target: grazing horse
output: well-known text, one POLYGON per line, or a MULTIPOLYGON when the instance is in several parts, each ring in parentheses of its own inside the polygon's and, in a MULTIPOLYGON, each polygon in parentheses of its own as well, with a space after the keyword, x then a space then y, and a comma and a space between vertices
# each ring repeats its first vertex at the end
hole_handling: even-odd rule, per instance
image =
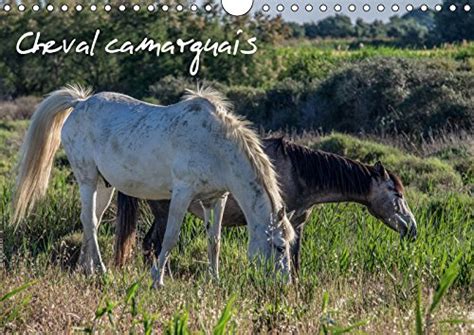
POLYGON ((260 262, 274 260, 274 269, 291 280, 289 248, 295 233, 287 218, 273 166, 263 149, 257 136, 248 126, 248 122, 237 117, 229 111, 229 106, 220 94, 209 89, 202 89, 197 92, 189 91, 182 102, 166 107, 149 104, 121 94, 106 92, 93 95, 79 88, 69 87, 51 93, 38 107, 34 114, 22 148, 17 184, 14 200, 14 222, 19 222, 31 209, 35 201, 45 194, 55 153, 62 142, 80 189, 81 213, 84 234, 79 264, 89 273, 95 270, 105 271, 98 246, 97 229, 115 189, 130 196, 155 200, 170 200, 168 218, 160 254, 152 269, 154 286, 162 286, 164 269, 171 250, 177 242, 185 213, 193 200, 200 199, 207 211, 214 210, 216 219, 212 224, 212 231, 220 232, 220 223, 228 192, 232 193, 243 212, 249 229, 249 257, 260 262))
MULTIPOLYGON (((300 264, 301 244, 304 226, 314 205, 322 203, 355 202, 366 206, 371 214, 404 237, 416 238, 417 231, 415 219, 404 197, 404 189, 402 183, 398 177, 385 169, 380 162, 370 166, 338 155, 308 148, 289 142, 281 138, 272 138, 263 140, 265 151, 274 163, 279 176, 285 202, 289 210, 295 211, 292 222, 297 234, 292 254, 294 266, 297 271, 300 264)), ((133 236, 137 218, 137 199, 131 198, 119 193, 116 244, 116 265, 123 264, 131 249, 129 236, 133 236)), ((155 220, 143 243, 143 247, 146 256, 151 256, 154 248, 159 253, 166 224, 164 220, 169 210, 169 201, 149 201, 155 220)), ((223 226, 236 226, 245 225, 245 218, 233 198, 229 197, 223 219, 223 226)), ((190 211, 199 217, 203 217, 199 205, 190 206, 190 211)), ((211 242, 213 251, 219 252, 219 240, 211 242)))

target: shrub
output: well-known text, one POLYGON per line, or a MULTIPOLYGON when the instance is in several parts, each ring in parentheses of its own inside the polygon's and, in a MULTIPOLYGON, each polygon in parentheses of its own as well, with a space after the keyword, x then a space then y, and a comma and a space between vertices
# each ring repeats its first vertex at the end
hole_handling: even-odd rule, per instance
POLYGON ((442 160, 447 162, 451 162, 455 170, 461 175, 464 185, 472 189, 469 191, 474 192, 474 156, 472 150, 473 141, 468 138, 461 141, 453 143, 452 144, 437 151, 431 154, 431 156, 436 157, 442 160))
POLYGON ((270 128, 277 128, 294 127, 298 126, 299 114, 299 107, 304 99, 305 91, 305 87, 303 83, 291 79, 287 79, 278 83, 266 92, 266 101, 265 105, 267 113, 267 123, 270 128))
POLYGON ((36 105, 40 102, 40 98, 32 96, 27 96, 25 97, 20 97, 12 101, 6 101, 0 102, 0 120, 19 120, 30 119, 35 109, 36 105))
POLYGON ((151 97, 157 100, 160 104, 167 105, 172 104, 178 102, 186 88, 187 89, 193 87, 192 82, 188 79, 180 77, 166 76, 153 85, 151 85, 149 89, 151 94, 151 97))
POLYGON ((320 54, 313 52, 300 52, 300 53, 289 56, 287 62, 286 69, 279 74, 279 79, 282 80, 288 78, 304 82, 326 79, 329 75, 342 61, 335 57, 331 57, 329 53, 325 54, 320 54))
POLYGON ((231 87, 227 90, 226 95, 233 104, 235 112, 239 114, 243 115, 253 122, 261 124, 265 122, 266 114, 265 103, 265 99, 266 95, 264 90, 256 88, 241 86, 231 87))
POLYGON ((14 92, 14 88, 11 83, 6 79, 5 72, 7 72, 4 65, 0 61, 0 73, 2 73, 2 75, 0 75, 0 99, 5 100, 11 97, 12 93, 14 92))
MULTIPOLYGON (((472 28, 474 21, 474 15, 471 10, 469 13, 462 10, 457 10, 453 12, 448 10, 444 10, 435 14, 435 20, 436 26, 434 30, 434 35, 438 36, 442 41, 451 42, 467 40, 474 40, 474 32, 472 28)), ((443 6, 447 7, 451 5, 456 5, 457 8, 461 9, 469 1, 453 0, 443 0, 443 6)))
POLYGON ((366 131, 364 132, 421 133, 426 134, 432 130, 436 130, 456 127, 468 130, 472 129, 474 124, 474 75, 469 72, 461 71, 452 68, 453 64, 440 61, 377 57, 372 59, 364 60, 344 68, 323 83, 318 91, 318 100, 323 111, 322 120, 324 128, 353 132, 366 131))
POLYGON ((266 90, 247 87, 234 87, 230 88, 225 91, 230 101, 234 104, 236 112, 246 116, 252 121, 268 129, 275 130, 295 128, 300 129, 311 126, 308 122, 315 122, 314 109, 315 105, 313 101, 314 94, 317 84, 315 83, 305 83, 289 79, 285 79, 266 90))
MULTIPOLYGON (((415 59, 416 53, 403 58, 370 56, 373 51, 363 54, 353 55, 353 60, 342 58, 336 54, 314 53, 303 50, 295 55, 284 49, 281 56, 287 58, 285 70, 280 73, 279 79, 273 85, 257 88, 246 86, 227 86, 214 82, 210 82, 211 86, 226 94, 235 107, 237 113, 244 115, 257 124, 271 130, 295 128, 301 130, 319 128, 353 133, 390 134, 398 134, 403 133, 420 138, 445 131, 449 132, 462 130, 470 132, 474 124, 474 75, 466 66, 465 57, 460 61, 448 58, 440 59, 415 59), (345 64, 340 71, 333 71, 345 64), (366 57, 370 59, 357 60, 366 57)), ((166 105, 178 102, 185 88, 192 88, 197 85, 188 79, 167 76, 150 87, 152 101, 166 105)), ((387 49, 388 54, 396 54, 387 49)))

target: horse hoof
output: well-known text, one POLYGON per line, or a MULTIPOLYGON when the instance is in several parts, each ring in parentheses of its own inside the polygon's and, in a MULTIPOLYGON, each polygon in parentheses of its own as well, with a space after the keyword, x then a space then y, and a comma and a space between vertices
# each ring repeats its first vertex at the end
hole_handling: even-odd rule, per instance
POLYGON ((99 274, 105 274, 107 273, 107 269, 103 263, 101 262, 96 268, 96 272, 99 274))
POLYGON ((219 274, 214 273, 216 272, 210 271, 208 272, 210 273, 208 273, 211 279, 212 280, 218 282, 220 279, 219 274))
POLYGON ((90 261, 86 261, 79 264, 78 265, 78 269, 82 270, 87 276, 91 276, 96 274, 103 275, 107 273, 107 269, 103 263, 98 264, 100 265, 95 265, 90 261))
POLYGON ((151 270, 151 276, 154 282, 159 281, 159 270, 155 267, 157 266, 152 266, 150 272, 151 270))
POLYGON ((88 278, 94 274, 94 270, 92 266, 89 264, 79 264, 76 271, 84 273, 88 278))
POLYGON ((153 281, 152 288, 156 290, 160 290, 160 289, 164 288, 164 283, 162 282, 157 281, 153 281))

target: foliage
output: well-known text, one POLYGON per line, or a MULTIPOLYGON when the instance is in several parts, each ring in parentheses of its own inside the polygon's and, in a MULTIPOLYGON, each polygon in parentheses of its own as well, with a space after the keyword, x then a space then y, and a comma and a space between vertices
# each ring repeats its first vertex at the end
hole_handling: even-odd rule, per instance
POLYGON ((341 38, 353 36, 354 30, 351 21, 349 17, 344 15, 337 15, 325 18, 321 20, 316 23, 310 24, 305 24, 305 28, 306 36, 310 38, 321 37, 323 38, 328 37, 341 38))
POLYGON ((464 11, 464 5, 470 4, 472 8, 474 4, 472 1, 458 0, 443 0, 443 10, 435 15, 436 27, 434 31, 437 36, 439 36, 442 42, 453 42, 467 40, 474 40, 474 31, 472 28, 474 25, 474 14, 472 10, 468 12, 464 11), (456 9, 454 12, 448 9, 450 5, 455 5, 456 9))
POLYGON ((408 20, 412 20, 421 25, 425 27, 430 31, 432 31, 436 26, 435 17, 436 13, 434 10, 430 9, 426 10, 427 11, 422 11, 421 8, 415 8, 413 11, 405 13, 402 17, 404 19, 408 20))
POLYGON ((404 19, 396 17, 392 17, 390 21, 390 25, 388 27, 387 36, 394 38, 398 40, 398 44, 402 46, 407 46, 414 47, 427 44, 429 35, 429 29, 425 26, 419 23, 413 19, 404 19))
MULTIPOLYGON (((467 141, 453 142, 426 155, 409 153, 394 147, 410 135, 421 133, 429 137, 448 127, 457 132, 472 132, 474 43, 427 49, 399 49, 391 46, 431 46, 426 29, 446 29, 443 40, 458 39, 453 32, 469 23, 456 16, 407 15, 386 23, 357 21, 354 26, 343 17, 328 19, 321 23, 304 27, 259 15, 226 20, 218 13, 200 13, 191 19, 188 14, 105 11, 51 14, 43 12, 17 15, 0 14, 0 98, 8 100, 0 105, 0 221, 7 268, 0 268, 0 322, 6 333, 78 331, 89 333, 149 333, 226 332, 313 333, 341 333, 359 330, 370 333, 429 331, 443 333, 468 332, 469 321, 460 313, 470 307, 474 277, 473 230, 473 157, 467 141), (238 113, 269 129, 321 129, 373 134, 363 139, 337 133, 304 141, 312 147, 343 154, 368 163, 380 160, 407 184, 406 196, 418 222, 419 238, 414 244, 401 240, 357 204, 317 206, 304 233, 302 272, 289 288, 269 278, 263 270, 251 267, 246 258, 247 232, 237 228, 222 231, 221 278, 217 283, 207 275, 205 228, 200 221, 188 215, 171 261, 174 280, 167 278, 166 287, 159 292, 150 289, 149 270, 138 255, 125 270, 111 269, 106 276, 89 278, 71 272, 82 240, 78 190, 63 151, 58 154, 48 195, 16 231, 9 225, 10 205, 16 156, 27 122, 11 120, 28 118, 39 96, 74 80, 93 86, 96 91, 115 90, 162 104, 176 103, 185 88, 194 88, 200 78, 205 78, 229 97, 238 113), (205 58, 199 78, 188 78, 189 57, 162 57, 121 55, 22 57, 15 54, 13 44, 23 31, 41 29, 43 38, 73 37, 90 40, 96 28, 102 29, 103 39, 139 40, 143 33, 160 40, 191 37, 199 30, 205 38, 234 39, 235 27, 244 27, 245 35, 258 35, 260 51, 255 57, 205 58), (303 40, 302 33, 329 37, 333 33, 350 39, 303 40), (291 35, 301 39, 296 46, 284 40, 291 35), (387 133, 402 140, 389 142, 387 133)), ((99 243, 105 260, 110 259, 114 229, 114 210, 112 206, 99 230, 99 243)), ((142 236, 152 219, 145 210, 140 221, 138 236, 142 236)))
MULTIPOLYGON (((454 20, 448 10, 438 14, 414 12, 400 17, 394 17, 387 23, 376 21, 368 23, 358 19, 353 26, 348 17, 340 15, 302 26, 295 23, 287 23, 279 16, 271 18, 260 13, 237 18, 229 18, 217 10, 210 13, 200 12, 192 16, 174 11, 150 13, 146 11, 112 11, 51 13, 41 10, 37 12, 27 11, 19 16, 1 11, 0 30, 0 39, 5 42, 0 45, 0 98, 7 99, 30 95, 40 96, 68 83, 77 82, 91 86, 97 91, 108 90, 119 91, 142 99, 154 94, 148 88, 166 77, 189 78, 188 67, 194 55, 190 53, 180 56, 163 54, 158 57, 151 53, 142 53, 138 55, 122 54, 107 54, 102 51, 106 43, 116 37, 119 44, 128 41, 136 44, 146 37, 159 41, 194 38, 194 31, 199 31, 203 41, 209 38, 215 41, 244 41, 251 36, 257 36, 258 54, 250 57, 243 55, 234 56, 224 55, 217 57, 203 56, 200 74, 192 81, 203 79, 231 86, 249 86, 257 88, 268 88, 278 80, 289 78, 300 81, 322 80, 327 78, 334 68, 357 59, 364 59, 375 55, 413 57, 458 57, 472 69, 472 46, 455 48, 419 50, 394 50, 389 47, 430 47, 438 41, 431 41, 434 14, 439 29, 447 34, 453 29, 467 30, 462 25, 464 21, 456 16, 454 20), (84 40, 91 43, 97 28, 102 31, 93 56, 69 52, 66 56, 62 52, 46 55, 18 55, 15 48, 18 38, 26 31, 41 32, 41 41, 52 39, 60 43, 62 39, 75 38, 77 42, 84 40), (312 46, 307 48, 296 46, 282 47, 292 35, 299 39, 298 44, 312 46), (330 51, 312 47, 313 43, 330 46, 330 51), (440 15, 448 15, 445 23, 440 15), (242 29, 243 33, 237 36, 237 29, 242 29), (331 38, 321 42, 320 37, 331 38)), ((473 14, 462 13, 467 19, 473 14)), ((447 37, 443 41, 453 41, 447 37)))
MULTIPOLYGON (((204 82, 184 76, 166 76, 152 83, 146 90, 148 102, 168 105, 177 102, 186 88, 195 89, 198 84, 209 84, 226 95, 234 105, 236 112, 246 116, 258 126, 273 130, 284 129, 308 130, 313 129, 335 130, 354 133, 391 134, 401 133, 423 137, 436 135, 442 132, 472 131, 474 112, 472 96, 474 56, 473 44, 460 47, 434 50, 408 50, 369 47, 350 51, 322 50, 303 46, 269 49, 263 52, 256 65, 262 75, 261 81, 270 81, 264 85, 231 85, 211 80, 204 82), (267 60, 274 69, 265 69, 267 60)), ((27 119, 39 98, 25 97, 0 103, 0 118, 7 119, 27 119)), ((469 161, 459 165, 469 179, 469 161)))
POLYGON ((352 132, 363 131, 370 132, 419 133, 426 134, 431 130, 450 128, 471 130, 474 125, 474 101, 472 100, 474 84, 474 77, 470 72, 458 71, 455 63, 433 62, 395 58, 373 58, 344 68, 323 83, 317 93, 322 113, 322 124, 325 128, 352 132))
POLYGON ((35 109, 36 105, 40 102, 40 98, 32 96, 28 96, 24 97, 20 97, 12 101, 5 101, 0 103, 0 120, 19 120, 25 119, 27 120, 31 118, 32 114, 35 109))
MULTIPOLYGON (((154 53, 144 52, 138 55, 126 54, 108 54, 103 51, 106 43, 117 38, 117 46, 129 40, 134 46, 147 37, 161 43, 168 41, 196 39, 195 32, 200 30, 200 39, 205 43, 207 39, 220 42, 227 41, 232 42, 238 40, 243 44, 248 38, 255 36, 260 48, 267 43, 276 43, 286 37, 289 32, 280 17, 272 18, 261 15, 230 18, 218 10, 210 12, 201 11, 191 16, 185 12, 170 11, 165 13, 160 11, 151 13, 145 10, 137 12, 129 10, 122 12, 114 10, 109 13, 102 11, 93 11, 50 13, 43 9, 38 12, 28 11, 20 15, 2 12, 0 23, 0 38, 3 42, 0 46, 0 97, 45 94, 68 83, 77 82, 91 86, 97 91, 108 90, 119 91, 141 98, 148 95, 148 89, 151 84, 167 76, 182 77, 189 76, 188 68, 195 54, 187 53, 179 57, 162 53, 158 58, 154 53), (28 31, 41 32, 41 41, 54 40, 61 44, 64 38, 69 42, 74 38, 76 42, 87 41, 90 45, 97 29, 101 31, 93 56, 71 52, 66 55, 62 52, 45 55, 38 54, 20 55, 16 53, 16 44, 21 35, 28 31), (237 35, 239 29, 244 31, 237 35)), ((248 74, 254 74, 257 58, 238 53, 236 56, 224 54, 219 57, 202 56, 199 78, 207 78, 231 84, 247 84, 254 81, 248 74)))

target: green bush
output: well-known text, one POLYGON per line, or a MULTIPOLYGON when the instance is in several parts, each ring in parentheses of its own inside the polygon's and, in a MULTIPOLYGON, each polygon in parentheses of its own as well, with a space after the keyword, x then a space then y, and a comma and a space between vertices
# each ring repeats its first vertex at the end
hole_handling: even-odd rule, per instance
POLYGON ((442 160, 452 164, 454 168, 461 176, 463 180, 464 185, 471 189, 472 193, 474 190, 474 156, 472 150, 472 143, 469 139, 465 139, 463 142, 459 141, 452 144, 434 152, 431 156, 436 157, 442 160))
POLYGON ((278 83, 266 92, 266 116, 267 114, 266 124, 271 128, 286 128, 299 126, 301 104, 305 101, 306 86, 302 83, 291 79, 286 79, 278 83))
POLYGON ((267 117, 266 112, 265 103, 266 93, 263 89, 241 86, 231 87, 227 90, 226 95, 233 104, 236 113, 246 116, 250 120, 256 123, 262 124, 267 117))
POLYGON ((394 58, 381 58, 377 57, 359 62, 346 67, 323 82, 318 92, 320 107, 324 112, 322 116, 322 124, 325 128, 353 132, 363 131, 367 132, 416 133, 426 134, 433 130, 460 128, 468 130, 472 129, 474 124, 474 77, 473 73, 455 70, 450 62, 394 58))
POLYGON ((317 82, 305 83, 288 78, 278 82, 274 85, 266 90, 260 88, 244 87, 246 86, 231 87, 222 90, 233 104, 235 112, 245 116, 257 125, 271 130, 288 129, 296 128, 301 129, 312 126, 307 123, 315 121, 314 108, 315 104, 314 99, 317 82))
POLYGON ((444 10, 436 14, 435 17, 436 26, 433 33, 438 36, 441 41, 450 42, 457 41, 470 40, 474 40, 474 32, 472 28, 474 23, 474 13, 470 12, 466 12, 462 9, 467 2, 472 6, 472 1, 456 0, 444 0, 443 5, 445 8, 451 5, 454 5, 459 9, 453 12, 449 10, 444 10))
POLYGON ((193 87, 191 80, 180 77, 166 76, 160 80, 156 83, 150 86, 149 90, 152 98, 158 103, 164 105, 174 104, 179 101, 183 94, 185 90, 193 87))
POLYGON ((298 57, 290 57, 287 62, 286 67, 279 75, 279 79, 282 80, 286 78, 290 78, 298 81, 307 82, 318 80, 326 79, 329 75, 342 61, 334 57, 329 56, 328 53, 324 54, 319 54, 312 52, 308 52, 306 53, 298 53, 298 57))

